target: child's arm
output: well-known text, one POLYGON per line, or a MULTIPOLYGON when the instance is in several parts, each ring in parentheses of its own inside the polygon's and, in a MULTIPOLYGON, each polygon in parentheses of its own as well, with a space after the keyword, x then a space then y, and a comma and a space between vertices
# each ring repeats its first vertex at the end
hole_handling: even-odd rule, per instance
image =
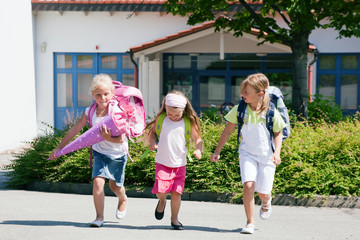
POLYGON ((210 160, 215 162, 219 161, 220 157, 220 154, 221 150, 227 141, 231 134, 234 129, 235 129, 236 125, 236 124, 229 122, 228 122, 222 133, 217 145, 217 146, 214 152, 210 157, 210 160))
POLYGON ((111 136, 111 130, 107 128, 105 124, 104 123, 102 127, 100 127, 100 133, 101 135, 106 141, 114 143, 123 143, 125 139, 126 135, 124 133, 118 136, 114 137, 111 136))
POLYGON ((149 137, 149 148, 151 151, 159 149, 158 148, 158 146, 156 142, 157 138, 156 136, 156 132, 155 130, 156 124, 154 123, 151 128, 150 130, 149 137))
POLYGON ((195 144, 195 152, 194 150, 193 154, 197 159, 201 159, 203 148, 203 142, 199 134, 196 130, 194 126, 191 126, 191 137, 193 140, 195 144))
POLYGON ((275 148, 274 152, 272 156, 272 162, 277 165, 278 165, 282 162, 281 161, 280 153, 282 145, 282 140, 283 136, 282 131, 278 132, 274 132, 274 138, 275 148))
POLYGON ((68 130, 64 137, 59 144, 52 152, 50 155, 50 159, 56 159, 56 153, 67 145, 81 130, 86 124, 87 123, 87 119, 85 114, 82 115, 82 116, 76 124, 68 130))

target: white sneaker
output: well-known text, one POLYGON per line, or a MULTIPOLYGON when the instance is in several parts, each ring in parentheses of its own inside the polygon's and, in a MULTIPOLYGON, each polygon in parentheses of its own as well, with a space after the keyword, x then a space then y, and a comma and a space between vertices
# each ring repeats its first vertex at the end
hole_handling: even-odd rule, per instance
POLYGON ((268 202, 269 203, 263 204, 262 200, 261 202, 260 213, 260 218, 264 220, 268 219, 270 216, 272 211, 271 202, 272 198, 270 198, 268 202), (263 209, 267 210, 268 211, 263 211, 263 209), (266 206, 268 207, 265 207, 266 206))
MULTIPOLYGON (((119 219, 123 219, 126 215, 127 206, 126 206, 125 210, 121 212, 118 210, 119 206, 119 204, 116 210, 116 218, 119 219)), ((128 200, 126 196, 126 204, 127 204, 127 200, 128 200)))
POLYGON ((247 224, 242 228, 240 232, 243 234, 253 234, 255 229, 255 225, 250 223, 247 224))

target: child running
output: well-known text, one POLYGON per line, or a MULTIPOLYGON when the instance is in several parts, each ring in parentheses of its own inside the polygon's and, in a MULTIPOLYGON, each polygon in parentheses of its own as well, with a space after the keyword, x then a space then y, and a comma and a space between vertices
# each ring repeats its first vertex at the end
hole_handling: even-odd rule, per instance
MULTIPOLYGON (((244 123, 241 129, 241 143, 239 147, 240 170, 243 187, 243 200, 247 221, 246 226, 242 228, 241 233, 252 234, 255 228, 254 209, 254 192, 257 192, 261 200, 260 215, 260 219, 266 219, 270 217, 271 211, 271 194, 276 165, 281 164, 280 152, 282 144, 282 130, 286 125, 279 112, 275 109, 274 119, 273 123, 274 139, 273 138, 275 149, 273 153, 270 141, 270 135, 266 125, 266 115, 270 100, 268 92, 269 82, 265 75, 259 73, 248 76, 241 84, 239 91, 244 100, 247 104, 246 113, 244 117, 244 123)), ((237 118, 237 114, 238 104, 224 117, 228 122, 222 133, 214 153, 211 155, 210 160, 215 162, 219 161, 221 150, 232 132, 238 123, 237 118)))
MULTIPOLYGON (((92 146, 94 159, 94 165, 92 170, 93 186, 93 197, 96 213, 96 219, 89 225, 92 227, 101 227, 104 222, 104 186, 106 179, 109 179, 109 186, 118 198, 118 204, 116 210, 116 218, 121 219, 125 217, 126 213, 127 198, 124 186, 125 168, 127 161, 127 155, 128 141, 124 133, 116 137, 112 137, 110 129, 103 125, 99 132, 105 140, 95 144, 92 146)), ((115 86, 112 83, 111 76, 104 74, 94 76, 91 86, 91 93, 96 103, 96 109, 92 117, 92 126, 101 121, 107 116, 109 108, 109 104, 116 100, 113 99, 115 86)), ((75 137, 86 124, 88 120, 89 106, 77 123, 72 127, 68 131, 60 143, 51 153, 50 159, 56 159, 56 153, 75 137)), ((115 102, 113 112, 122 112, 115 102)))
POLYGON ((153 188, 152 193, 157 195, 159 200, 155 210, 155 218, 159 220, 163 219, 166 203, 167 193, 171 192, 171 225, 176 231, 185 229, 178 219, 178 215, 181 203, 181 194, 183 193, 185 182, 187 160, 186 159, 188 150, 185 135, 186 124, 184 119, 187 118, 190 120, 191 132, 191 138, 195 143, 196 150, 193 153, 197 160, 201 158, 203 147, 203 143, 201 139, 200 126, 199 120, 189 101, 182 92, 172 91, 164 98, 160 111, 155 118, 156 119, 149 123, 150 129, 147 134, 147 138, 150 150, 157 150, 156 157, 156 163, 155 182, 153 188), (161 127, 159 136, 156 135, 156 128, 161 127), (158 125, 159 118, 163 118, 162 126, 158 125))

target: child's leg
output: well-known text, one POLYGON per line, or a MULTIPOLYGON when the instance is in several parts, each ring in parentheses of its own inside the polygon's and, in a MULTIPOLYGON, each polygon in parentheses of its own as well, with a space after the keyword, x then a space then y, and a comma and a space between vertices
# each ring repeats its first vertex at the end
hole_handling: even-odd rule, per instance
POLYGON ((178 215, 181 203, 181 194, 177 193, 179 192, 172 191, 171 194, 171 222, 175 225, 180 225, 180 222, 178 220, 178 215))
POLYGON ((259 196, 262 201, 263 205, 263 206, 267 208, 263 208, 262 209, 263 212, 267 212, 268 210, 269 209, 265 209, 268 208, 269 207, 268 203, 271 197, 271 194, 266 194, 258 193, 259 196))
POLYGON ((104 219, 104 200, 105 196, 104 191, 105 178, 99 177, 95 177, 93 181, 93 196, 94 204, 96 212, 96 217, 95 221, 103 221, 104 219))
POLYGON ((166 202, 167 193, 156 193, 157 198, 158 196, 159 202, 157 208, 157 212, 162 213, 164 210, 166 202))
POLYGON ((243 186, 244 190, 243 197, 244 206, 247 219, 247 223, 250 223, 255 224, 254 215, 254 205, 255 201, 254 200, 255 182, 251 181, 244 183, 243 186))
POLYGON ((110 188, 115 194, 118 198, 118 209, 120 212, 124 212, 126 209, 127 198, 126 194, 125 187, 122 186, 122 187, 116 185, 116 182, 112 180, 109 180, 109 184, 110 188))
POLYGON ((258 178, 257 181, 255 189, 259 196, 262 201, 263 207, 266 207, 261 209, 263 212, 267 212, 268 210, 269 209, 265 209, 271 206, 267 204, 272 204, 268 201, 271 199, 271 194, 275 173, 275 165, 273 164, 259 164, 258 178))

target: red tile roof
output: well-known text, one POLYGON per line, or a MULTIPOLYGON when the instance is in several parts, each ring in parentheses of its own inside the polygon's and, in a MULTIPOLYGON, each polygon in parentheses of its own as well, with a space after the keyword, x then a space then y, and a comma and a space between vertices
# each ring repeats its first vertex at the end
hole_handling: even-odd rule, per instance
MULTIPOLYGON (((163 4, 168 0, 31 0, 32 3, 55 3, 74 4, 163 4)), ((254 2, 251 0, 246 1, 251 4, 262 4, 262 1, 256 1, 254 2)), ((240 3, 236 3, 234 4, 238 4, 240 3)), ((231 4, 231 2, 228 3, 231 4)))
POLYGON ((168 0, 31 0, 32 3, 54 3, 73 4, 163 4, 168 0))

